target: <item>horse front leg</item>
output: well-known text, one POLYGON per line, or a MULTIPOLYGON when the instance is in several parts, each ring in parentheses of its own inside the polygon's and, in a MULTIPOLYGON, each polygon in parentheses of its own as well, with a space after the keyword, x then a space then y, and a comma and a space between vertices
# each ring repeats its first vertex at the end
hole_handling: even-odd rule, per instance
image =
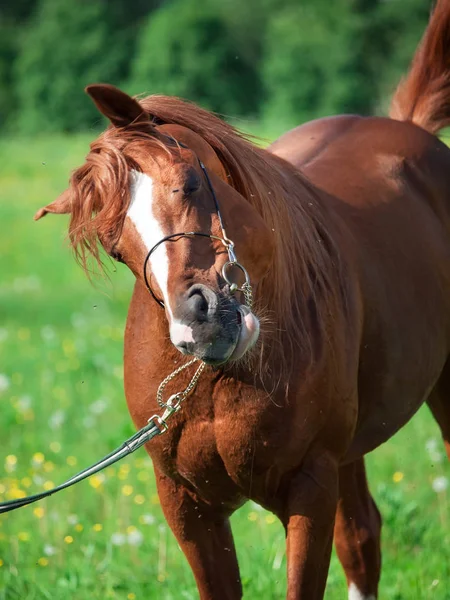
POLYGON ((185 487, 175 482, 162 474, 155 469, 157 487, 161 505, 166 519, 190 565, 195 578, 201 600, 237 600, 242 598, 242 588, 237 558, 231 529, 228 517, 214 512, 211 507, 195 500, 185 487))
POLYGON ((324 594, 329 566, 338 493, 338 467, 336 461, 330 457, 323 455, 313 460, 306 461, 301 470, 294 475, 290 481, 288 491, 283 500, 284 506, 280 517, 284 524, 287 535, 287 600, 322 600, 324 594))

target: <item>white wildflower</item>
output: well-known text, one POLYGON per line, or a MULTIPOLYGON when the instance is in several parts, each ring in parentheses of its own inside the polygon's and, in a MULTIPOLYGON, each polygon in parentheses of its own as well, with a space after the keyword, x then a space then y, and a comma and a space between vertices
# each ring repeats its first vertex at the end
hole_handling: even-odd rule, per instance
POLYGON ((436 493, 440 493, 444 491, 448 488, 448 480, 445 476, 441 476, 436 478, 435 478, 432 483, 432 487, 433 489, 436 493))
POLYGON ((143 514, 140 519, 141 523, 147 525, 151 525, 155 523, 155 518, 153 515, 149 514, 143 514))
POLYGON ((9 378, 5 375, 4 374, 0 374, 0 393, 6 391, 10 386, 10 382, 9 378))
POLYGON ((89 409, 91 413, 95 415, 99 415, 103 413, 106 409, 108 405, 108 399, 104 397, 101 397, 90 405, 89 409))
POLYGON ((77 524, 79 520, 79 517, 75 514, 71 514, 67 516, 67 521, 70 525, 74 525, 73 526, 77 524))
POLYGON ((51 556, 55 555, 57 551, 55 547, 50 545, 51 544, 45 544, 43 548, 43 553, 47 556, 51 556))
POLYGON ((51 415, 48 421, 49 427, 54 430, 60 428, 64 422, 65 420, 65 412, 62 410, 57 410, 56 412, 51 415))
POLYGON ((25 395, 20 397, 19 398, 16 405, 17 409, 21 412, 25 412, 31 408, 32 403, 32 399, 29 395, 25 395))
POLYGON ((86 325, 86 321, 85 317, 81 314, 77 313, 75 313, 71 315, 71 322, 74 328, 81 328, 85 326, 86 325))
POLYGON ((127 540, 129 545, 134 546, 138 546, 143 542, 144 536, 138 529, 132 531, 127 534, 127 540))
POLYGON ((116 546, 121 546, 125 544, 127 540, 127 538, 124 534, 120 533, 113 533, 111 537, 111 543, 116 546))
POLYGON ((41 328, 41 337, 44 342, 51 342, 57 338, 55 329, 51 326, 47 325, 41 328))

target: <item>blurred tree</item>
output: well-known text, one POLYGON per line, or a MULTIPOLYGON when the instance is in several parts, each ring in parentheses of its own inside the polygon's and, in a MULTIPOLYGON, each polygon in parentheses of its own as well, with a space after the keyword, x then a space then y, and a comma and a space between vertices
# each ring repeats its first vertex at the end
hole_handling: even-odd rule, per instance
POLYGON ((166 4, 157 11, 151 14, 141 32, 136 55, 133 65, 130 86, 134 93, 146 92, 180 96, 197 102, 210 109, 231 115, 253 113, 257 111, 260 101, 260 82, 257 70, 245 48, 239 46, 240 38, 235 36, 217 9, 218 2, 204 2, 200 10, 198 0, 176 0, 166 4))
POLYGON ((341 112, 373 113, 385 110, 392 89, 406 69, 426 24, 432 0, 292 0, 135 0, 131 3, 120 0, 78 0, 71 2, 56 0, 16 0, 0 4, 0 127, 11 121, 25 132, 49 130, 73 130, 87 127, 101 120, 83 93, 84 86, 94 81, 105 81, 125 86, 129 91, 174 94, 200 103, 209 108, 232 116, 255 115, 277 123, 276 130, 308 119, 341 112))
POLYGON ((14 87, 13 66, 17 56, 21 37, 21 33, 27 21, 35 8, 37 0, 15 0, 15 2, 4 2, 0 4, 0 128, 5 128, 10 120, 14 117, 17 107, 17 103, 14 91, 14 87))
POLYGON ((19 105, 18 126, 25 131, 60 130, 69 131, 79 129, 99 119, 92 105, 83 94, 84 85, 97 81, 102 81, 119 84, 128 76, 128 68, 133 54, 137 23, 140 17, 159 2, 138 2, 126 5, 120 0, 79 0, 75 2, 62 2, 58 0, 41 0, 36 14, 24 36, 22 49, 18 57, 15 69, 19 105))
POLYGON ((426 25, 430 2, 422 0, 392 0, 388 2, 380 0, 336 0, 332 5, 326 0, 303 3, 285 0, 283 9, 278 10, 267 31, 266 51, 262 69, 266 90, 265 116, 268 120, 283 119, 286 127, 312 118, 346 112, 364 114, 372 114, 379 111, 385 97, 407 68, 419 39, 418 31, 423 32, 426 25))
POLYGON ((284 8, 277 11, 268 28, 267 35, 265 57, 262 68, 266 89, 266 103, 264 111, 266 119, 280 119, 284 121, 285 126, 294 125, 304 120, 340 111, 339 100, 341 93, 338 72, 343 76, 351 54, 357 50, 352 48, 351 31, 355 28, 354 19, 349 2, 345 0, 336 0, 331 11, 330 4, 324 0, 319 0, 315 3, 285 2, 284 8))

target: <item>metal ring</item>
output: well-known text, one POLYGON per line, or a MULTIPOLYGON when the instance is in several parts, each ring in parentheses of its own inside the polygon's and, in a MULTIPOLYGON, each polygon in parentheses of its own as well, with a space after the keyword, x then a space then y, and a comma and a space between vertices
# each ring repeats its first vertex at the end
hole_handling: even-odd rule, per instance
MULTIPOLYGON (((235 261, 227 261, 222 268, 222 275, 225 280, 227 284, 231 286, 236 284, 231 281, 227 276, 226 270, 230 267, 236 267, 241 270, 245 278, 245 283, 249 285, 250 283, 250 279, 248 273, 244 267, 239 263, 235 261)), ((243 287, 238 287, 234 289, 236 289, 239 291, 243 291, 243 287)))

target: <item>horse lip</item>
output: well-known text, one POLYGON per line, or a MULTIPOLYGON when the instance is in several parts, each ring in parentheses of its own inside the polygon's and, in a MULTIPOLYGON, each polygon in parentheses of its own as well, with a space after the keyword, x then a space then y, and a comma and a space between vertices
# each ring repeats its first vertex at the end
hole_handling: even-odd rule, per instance
POLYGON ((250 308, 242 304, 238 309, 238 312, 240 316, 239 333, 236 340, 233 351, 229 357, 229 361, 238 360, 244 356, 250 348, 254 346, 259 336, 259 322, 253 314, 253 317, 257 325, 256 329, 252 332, 249 328, 246 318, 250 315, 252 315, 250 308), (246 328, 249 335, 248 339, 243 343, 245 344, 243 348, 239 349, 242 340, 241 339, 242 332, 244 327, 246 328), (237 350, 239 356, 235 356, 237 350))
MULTIPOLYGON (((240 305, 236 310, 236 316, 237 334, 234 342, 224 358, 219 360, 215 359, 208 360, 201 356, 196 356, 201 360, 207 364, 214 367, 219 367, 229 362, 233 361, 233 356, 240 342, 242 330, 244 326, 244 318, 252 312, 246 305, 240 305)), ((177 346, 178 350, 184 354, 191 354, 188 350, 177 346)), ((244 355, 247 350, 243 353, 244 355)))
POLYGON ((236 311, 236 322, 238 329, 236 337, 231 349, 228 350, 227 356, 220 360, 206 360, 201 357, 197 357, 201 360, 207 364, 214 367, 218 367, 223 365, 230 361, 230 360, 238 345, 240 339, 243 323, 243 317, 250 312, 246 307, 240 306, 236 311), (243 315, 241 309, 245 308, 248 312, 243 315))

